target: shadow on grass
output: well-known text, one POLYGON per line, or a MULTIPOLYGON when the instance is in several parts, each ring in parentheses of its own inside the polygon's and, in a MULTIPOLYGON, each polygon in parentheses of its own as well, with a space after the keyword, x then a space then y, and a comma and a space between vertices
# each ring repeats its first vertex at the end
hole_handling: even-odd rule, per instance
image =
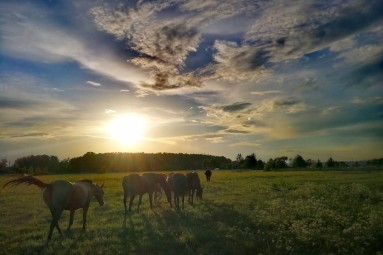
POLYGON ((217 204, 207 201, 205 201, 194 208, 189 205, 185 210, 166 209, 154 210, 148 213, 143 213, 125 216, 123 229, 119 236, 120 240, 123 245, 125 252, 129 253, 182 254, 257 254, 259 253, 268 254, 272 253, 265 237, 260 235, 260 228, 264 230, 268 226, 261 226, 255 222, 246 215, 234 209, 231 205, 223 204, 217 204))

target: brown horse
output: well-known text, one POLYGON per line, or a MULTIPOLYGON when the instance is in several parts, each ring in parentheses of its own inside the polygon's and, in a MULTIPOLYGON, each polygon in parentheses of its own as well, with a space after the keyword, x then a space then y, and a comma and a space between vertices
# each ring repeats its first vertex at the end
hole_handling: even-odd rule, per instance
POLYGON ((149 194, 150 207, 152 210, 152 197, 153 193, 157 190, 157 184, 161 184, 160 185, 164 191, 168 201, 171 207, 171 200, 170 191, 166 181, 166 176, 162 174, 152 173, 145 173, 141 175, 134 173, 124 177, 122 183, 124 193, 124 197, 123 201, 125 210, 125 214, 128 212, 126 204, 127 197, 130 196, 129 205, 129 213, 131 210, 132 204, 136 195, 138 195, 139 199, 137 207, 137 212, 139 212, 139 208, 142 200, 142 196, 147 193, 149 194))
POLYGON ((198 172, 190 172, 192 173, 187 173, 186 175, 188 183, 188 187, 189 191, 188 193, 189 197, 189 202, 192 206, 193 205, 194 195, 195 192, 196 194, 197 199, 201 199, 202 201, 202 196, 203 190, 201 186, 199 177, 197 173, 198 172))
POLYGON ((104 204, 103 198, 104 194, 103 190, 103 186, 95 185, 89 180, 80 180, 75 183, 71 183, 65 180, 58 180, 51 183, 45 183, 31 176, 24 176, 8 182, 4 185, 4 189, 8 185, 16 185, 20 184, 35 185, 44 190, 43 193, 43 198, 51 213, 52 219, 47 240, 50 240, 55 226, 61 236, 62 234, 58 222, 64 209, 70 211, 70 218, 67 230, 69 230, 73 223, 74 214, 76 210, 82 208, 83 210, 83 230, 85 230, 87 213, 91 199, 94 196, 101 206, 104 204))
POLYGON ((211 174, 212 176, 212 171, 210 170, 206 170, 204 174, 205 174, 207 182, 210 182, 211 174))
POLYGON ((184 209, 184 198, 186 194, 187 196, 188 190, 188 184, 187 177, 183 174, 177 173, 175 174, 169 174, 167 181, 169 185, 170 190, 173 191, 174 195, 174 201, 176 208, 180 208, 179 203, 179 199, 181 196, 182 202, 182 209, 184 209))

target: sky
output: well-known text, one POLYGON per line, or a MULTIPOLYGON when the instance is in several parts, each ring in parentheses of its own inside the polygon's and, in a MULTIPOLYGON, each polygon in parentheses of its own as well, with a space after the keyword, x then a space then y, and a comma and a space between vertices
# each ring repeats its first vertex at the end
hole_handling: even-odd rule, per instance
POLYGON ((363 160, 383 157, 383 2, 379 0, 336 0, 326 1, 304 0, 229 0, 105 1, 95 0, 73 1, 14 0, 0 2, 0 157, 11 161, 23 156, 44 154, 55 155, 62 159, 80 156, 88 152, 155 152, 199 153, 222 156, 234 159, 239 152, 244 156, 254 153, 261 160, 283 156, 293 157, 298 154, 307 159, 363 160))

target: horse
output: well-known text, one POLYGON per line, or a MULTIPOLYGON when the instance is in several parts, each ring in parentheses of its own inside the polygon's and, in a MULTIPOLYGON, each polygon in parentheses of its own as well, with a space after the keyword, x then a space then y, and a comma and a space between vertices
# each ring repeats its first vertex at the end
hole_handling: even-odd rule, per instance
POLYGON ((203 190, 201 186, 199 177, 197 173, 198 172, 190 172, 192 173, 187 173, 186 175, 188 183, 188 187, 189 191, 188 193, 189 197, 189 203, 193 206, 194 194, 196 191, 196 197, 202 200, 202 196, 203 190))
POLYGON ((137 207, 137 212, 139 212, 139 208, 142 200, 142 196, 147 193, 149 194, 149 200, 151 210, 153 208, 152 203, 152 196, 154 192, 155 192, 157 188, 157 184, 160 184, 166 195, 168 201, 171 207, 171 197, 169 188, 166 181, 166 176, 161 174, 151 173, 145 173, 141 175, 133 173, 123 177, 122 184, 124 195, 123 201, 125 210, 125 214, 131 211, 132 204, 136 195, 138 195, 139 199, 137 207), (128 195, 130 198, 129 205, 129 209, 127 210, 126 202, 128 195))
POLYGON ((179 203, 179 197, 181 197, 182 201, 182 209, 184 209, 184 198, 186 194, 187 196, 188 190, 188 183, 187 178, 184 174, 176 173, 177 174, 173 174, 169 175, 167 181, 169 185, 170 190, 173 191, 174 195, 174 203, 176 207, 176 208, 180 208, 179 203))
POLYGON ((70 210, 70 216, 69 223, 67 231, 72 227, 74 214, 76 210, 82 208, 83 212, 83 230, 85 230, 87 213, 91 199, 95 197, 101 207, 105 204, 103 199, 104 193, 103 189, 104 183, 101 186, 93 184, 91 180, 80 180, 74 183, 64 180, 57 180, 50 183, 45 183, 35 177, 27 175, 10 181, 5 184, 3 188, 9 185, 18 185, 20 184, 35 185, 43 190, 43 198, 51 213, 52 217, 47 241, 51 240, 53 229, 56 228, 61 236, 62 232, 59 226, 58 222, 64 210, 70 210))
POLYGON ((212 176, 212 171, 210 170, 206 170, 204 174, 205 174, 207 182, 210 182, 211 174, 212 176))

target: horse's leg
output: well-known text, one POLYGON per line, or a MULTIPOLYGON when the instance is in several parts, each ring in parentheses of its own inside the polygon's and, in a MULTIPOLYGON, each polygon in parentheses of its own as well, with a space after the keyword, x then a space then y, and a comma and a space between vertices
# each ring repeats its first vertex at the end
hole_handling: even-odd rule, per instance
POLYGON ((139 194, 139 199, 137 208, 137 212, 139 212, 139 208, 141 203, 143 194, 139 194))
POLYGON ((58 221, 60 217, 62 212, 60 212, 54 209, 50 209, 52 217, 52 219, 48 236, 47 241, 49 241, 51 239, 54 227, 56 227, 60 235, 62 235, 61 229, 59 228, 58 221))
POLYGON ((68 231, 71 227, 73 225, 74 217, 75 210, 73 209, 71 209, 70 212, 70 217, 68 226, 66 231, 68 231))
POLYGON ((129 213, 131 210, 132 204, 135 197, 136 196, 131 194, 130 196, 129 207, 129 213))
POLYGON ((127 197, 127 193, 124 192, 124 196, 123 200, 125 211, 125 215, 127 212, 127 208, 126 203, 127 197))
POLYGON ((195 189, 192 189, 191 196, 191 205, 193 205, 194 199, 195 189))
POLYGON ((53 230, 55 226, 55 222, 53 217, 52 216, 52 221, 51 222, 48 236, 47 241, 51 240, 51 235, 52 237, 53 230))
POLYGON ((86 221, 87 213, 89 206, 90 205, 86 205, 83 209, 83 228, 84 232, 86 228, 86 221))
POLYGON ((182 195, 182 209, 184 209, 184 199, 185 195, 182 195))
POLYGON ((152 204, 152 194, 153 193, 149 192, 149 198, 150 204, 150 208, 153 209, 152 204))

